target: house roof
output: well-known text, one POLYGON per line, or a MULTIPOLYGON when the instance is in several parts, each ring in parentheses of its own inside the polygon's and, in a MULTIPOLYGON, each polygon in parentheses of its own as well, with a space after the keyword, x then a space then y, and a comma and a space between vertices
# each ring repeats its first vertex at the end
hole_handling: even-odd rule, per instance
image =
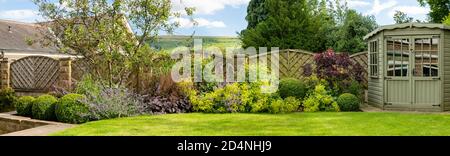
POLYGON ((40 32, 42 27, 37 24, 24 23, 20 22, 5 20, 0 20, 0 50, 7 52, 33 53, 57 54, 59 53, 56 47, 44 46, 38 42, 33 42, 33 44, 30 44, 29 41, 38 41, 42 36, 40 32))
POLYGON ((365 36, 364 39, 365 40, 366 40, 382 31, 387 30, 401 29, 408 28, 424 28, 437 29, 441 29, 450 30, 450 26, 448 26, 443 24, 439 24, 421 23, 406 23, 404 24, 399 24, 382 26, 373 31, 365 36))

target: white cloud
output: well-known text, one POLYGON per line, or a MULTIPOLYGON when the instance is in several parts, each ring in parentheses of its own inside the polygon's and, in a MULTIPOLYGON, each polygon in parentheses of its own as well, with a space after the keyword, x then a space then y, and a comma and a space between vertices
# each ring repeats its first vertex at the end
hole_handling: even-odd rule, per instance
POLYGON ((373 15, 377 15, 381 13, 382 11, 392 8, 398 4, 398 2, 394 0, 390 0, 386 2, 382 2, 384 3, 382 5, 379 0, 374 0, 372 7, 372 9, 368 12, 365 14, 373 15))
POLYGON ((224 22, 220 21, 210 21, 202 18, 198 18, 194 20, 198 23, 199 28, 200 27, 215 28, 225 28, 226 26, 224 22))
POLYGON ((359 7, 363 7, 368 6, 372 3, 366 1, 360 0, 347 0, 348 7, 352 8, 359 7))
POLYGON ((400 11, 405 13, 409 15, 426 15, 431 10, 427 7, 411 6, 396 6, 398 7, 394 7, 389 14, 393 16, 395 13, 395 11, 400 11))
POLYGON ((17 21, 33 23, 34 22, 37 20, 41 19, 37 11, 25 9, 21 9, 23 10, 15 10, 1 11, 0 14, 0 18, 3 19, 13 20, 17 21))
POLYGON ((185 7, 194 7, 195 9, 195 14, 213 15, 214 14, 218 11, 222 11, 225 7, 229 6, 233 7, 237 7, 248 4, 250 0, 172 0, 172 7, 173 5, 172 11, 177 12, 183 12, 185 7))
POLYGON ((206 19, 202 18, 197 18, 193 20, 195 21, 189 20, 191 19, 185 18, 175 18, 171 20, 173 21, 171 22, 177 22, 181 25, 178 26, 181 28, 190 28, 194 27, 194 22, 198 25, 196 25, 197 27, 214 28, 225 28, 226 26, 224 22, 220 21, 210 21, 206 19))
POLYGON ((391 11, 387 14, 391 17, 392 17, 395 15, 396 11, 400 11, 405 13, 410 17, 414 17, 412 18, 424 21, 428 18, 427 17, 426 15, 430 12, 430 9, 427 7, 409 6, 396 6, 398 7, 393 7, 391 11))

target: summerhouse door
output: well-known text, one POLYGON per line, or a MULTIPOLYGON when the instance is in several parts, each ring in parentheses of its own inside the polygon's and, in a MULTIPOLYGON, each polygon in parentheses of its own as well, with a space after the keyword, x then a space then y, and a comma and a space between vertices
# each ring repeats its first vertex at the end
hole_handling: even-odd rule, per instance
POLYGON ((441 95, 441 84, 439 60, 439 42, 440 40, 438 36, 417 36, 413 38, 414 46, 412 47, 413 57, 412 75, 413 93, 413 108, 418 109, 440 109, 441 95))
POLYGON ((411 82, 411 43, 411 38, 407 37, 397 38, 391 37, 386 40, 386 67, 385 72, 386 70, 385 84, 386 88, 385 93, 386 100, 385 104, 385 108, 411 108, 412 104, 411 91, 412 87, 411 82))
POLYGON ((385 95, 386 97, 385 108, 416 109, 440 109, 441 85, 439 62, 439 37, 427 36, 413 36, 409 37, 395 37, 387 38, 386 43, 386 60, 385 95))

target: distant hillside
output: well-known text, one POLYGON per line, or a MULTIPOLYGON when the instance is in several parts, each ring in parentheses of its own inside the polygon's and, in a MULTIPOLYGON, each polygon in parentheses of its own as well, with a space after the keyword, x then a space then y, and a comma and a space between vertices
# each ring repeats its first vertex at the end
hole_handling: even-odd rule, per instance
MULTIPOLYGON (((188 46, 193 45, 193 40, 189 38, 191 37, 189 36, 160 36, 157 42, 151 46, 157 49, 165 50, 170 51, 179 46, 188 46)), ((228 47, 236 48, 240 48, 241 46, 241 41, 236 37, 225 37, 205 36, 195 36, 194 39, 203 39, 203 46, 204 48, 212 46, 215 46, 219 48, 224 49, 228 47)))

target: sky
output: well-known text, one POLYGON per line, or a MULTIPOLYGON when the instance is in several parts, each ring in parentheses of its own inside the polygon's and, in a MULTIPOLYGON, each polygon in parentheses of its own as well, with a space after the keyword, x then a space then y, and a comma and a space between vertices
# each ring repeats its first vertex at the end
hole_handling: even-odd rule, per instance
MULTIPOLYGON (((171 21, 176 21, 180 23, 180 27, 174 31, 174 35, 190 35, 194 33, 199 36, 237 36, 237 33, 246 28, 247 24, 245 19, 248 2, 251 0, 171 0, 173 7, 172 11, 179 11, 185 7, 192 7, 197 8, 194 17, 193 17, 198 25, 193 25, 191 21, 186 17, 175 18, 171 21)), ((429 7, 420 7, 417 0, 345 0, 350 8, 354 9, 365 15, 374 15, 379 25, 394 24, 393 18, 392 18, 396 10, 402 11, 408 14, 410 16, 422 20, 426 19, 426 15, 429 11, 429 7)), ((37 7, 29 0, 0 0, 0 19, 12 20, 31 23, 42 20, 38 14, 37 7)))

